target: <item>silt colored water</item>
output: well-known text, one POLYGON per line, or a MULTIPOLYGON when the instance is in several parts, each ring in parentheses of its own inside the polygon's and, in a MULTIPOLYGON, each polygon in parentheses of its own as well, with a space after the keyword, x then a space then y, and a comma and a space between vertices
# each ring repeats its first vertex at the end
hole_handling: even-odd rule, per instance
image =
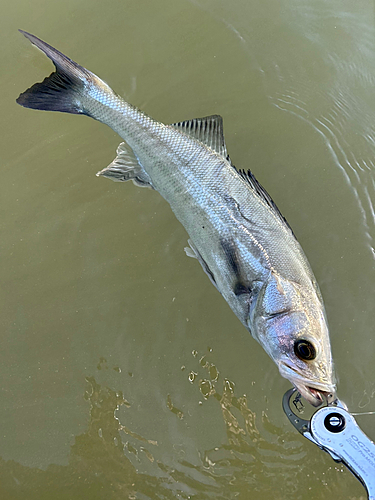
MULTIPOLYGON (((227 1, 49 2, 34 4, 17 1, 2 7, 2 115, 1 321, 0 492, 3 499, 155 499, 252 499, 365 498, 364 490, 351 474, 297 434, 281 412, 281 397, 290 384, 279 376, 277 368, 239 322, 196 263, 183 252, 188 237, 158 193, 97 178, 94 174, 113 160, 120 139, 110 129, 83 117, 28 111, 14 104, 19 93, 49 72, 53 67, 17 33, 17 27, 33 32, 105 79, 113 88, 156 119, 168 123, 216 113, 223 115, 226 141, 233 163, 240 168, 251 168, 287 218, 309 258, 325 299, 338 380, 338 395, 354 412, 375 410, 374 326, 374 198, 375 106, 374 6, 373 2, 227 1)), ((375 440, 374 416, 357 417, 362 428, 375 440)))

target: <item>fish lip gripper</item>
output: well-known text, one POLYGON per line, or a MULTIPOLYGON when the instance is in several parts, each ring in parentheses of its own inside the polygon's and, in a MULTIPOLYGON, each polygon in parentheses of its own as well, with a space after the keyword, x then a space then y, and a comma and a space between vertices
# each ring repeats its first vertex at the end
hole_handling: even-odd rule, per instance
POLYGON ((308 420, 297 414, 303 412, 304 406, 298 391, 293 388, 285 392, 282 403, 284 412, 294 427, 305 437, 329 454, 337 462, 342 462, 357 478, 367 490, 369 500, 375 500, 375 444, 360 428, 352 415, 348 412, 345 404, 339 400, 329 405, 320 407, 308 420))

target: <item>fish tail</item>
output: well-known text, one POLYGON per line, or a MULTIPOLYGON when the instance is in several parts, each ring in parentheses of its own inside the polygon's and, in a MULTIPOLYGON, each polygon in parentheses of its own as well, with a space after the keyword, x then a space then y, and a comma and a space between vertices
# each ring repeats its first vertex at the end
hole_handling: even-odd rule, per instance
POLYGON ((56 71, 39 83, 36 83, 20 95, 16 101, 19 104, 27 108, 71 113, 76 114, 85 114, 90 116, 90 113, 85 109, 84 104, 85 98, 92 87, 99 87, 106 91, 111 91, 110 87, 97 76, 70 59, 66 56, 48 44, 33 35, 21 30, 19 30, 29 41, 46 54, 56 67, 56 71))

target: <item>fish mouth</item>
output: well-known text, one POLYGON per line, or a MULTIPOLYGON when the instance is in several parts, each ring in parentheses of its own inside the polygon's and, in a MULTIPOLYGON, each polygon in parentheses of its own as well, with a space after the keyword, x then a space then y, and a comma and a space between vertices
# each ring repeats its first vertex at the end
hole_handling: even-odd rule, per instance
POLYGON ((294 380, 292 382, 298 391, 302 396, 308 402, 315 407, 319 406, 326 402, 327 404, 331 404, 336 398, 334 390, 330 391, 325 390, 307 385, 294 380))
POLYGON ((323 384, 318 382, 308 381, 301 376, 296 370, 289 365, 281 361, 279 368, 281 375, 291 381, 303 398, 316 408, 324 403, 331 404, 337 399, 336 394, 336 389, 335 385, 323 384))

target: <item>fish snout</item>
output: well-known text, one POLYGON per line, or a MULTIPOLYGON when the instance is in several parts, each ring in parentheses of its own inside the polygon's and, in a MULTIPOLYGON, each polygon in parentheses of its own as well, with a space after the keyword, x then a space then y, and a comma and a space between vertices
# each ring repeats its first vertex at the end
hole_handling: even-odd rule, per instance
POLYGON ((303 398, 315 407, 319 406, 325 402, 328 404, 332 404, 337 399, 336 392, 336 388, 335 384, 326 382, 319 380, 309 379, 302 373, 293 366, 287 362, 281 361, 279 364, 279 370, 281 375, 289 380, 296 388, 303 398))

